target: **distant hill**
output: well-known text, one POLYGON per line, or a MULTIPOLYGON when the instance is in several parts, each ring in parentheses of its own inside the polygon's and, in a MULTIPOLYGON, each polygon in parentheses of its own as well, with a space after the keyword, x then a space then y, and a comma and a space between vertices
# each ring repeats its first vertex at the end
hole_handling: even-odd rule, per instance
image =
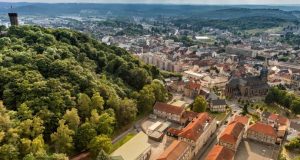
POLYGON ((300 11, 300 6, 277 6, 249 5, 251 6, 243 5, 227 5, 223 6, 219 5, 160 5, 138 4, 104 4, 72 3, 53 4, 41 3, 0 3, 0 13, 6 13, 10 11, 10 7, 12 4, 14 8, 13 10, 22 14, 29 15, 46 15, 50 16, 71 15, 79 15, 84 16, 95 15, 99 16, 103 15, 107 15, 109 13, 114 16, 135 16, 150 17, 163 16, 167 17, 171 16, 176 17, 189 17, 194 16, 202 18, 217 19, 224 19, 245 17, 254 16, 268 16, 286 19, 294 19, 295 17, 291 11, 300 11))
POLYGON ((199 15, 199 17, 203 18, 214 19, 229 19, 247 17, 269 17, 285 19, 294 20, 298 18, 294 15, 293 16, 293 12, 284 11, 277 9, 259 9, 239 8, 231 8, 229 9, 224 9, 212 11, 205 12, 203 15, 199 15))

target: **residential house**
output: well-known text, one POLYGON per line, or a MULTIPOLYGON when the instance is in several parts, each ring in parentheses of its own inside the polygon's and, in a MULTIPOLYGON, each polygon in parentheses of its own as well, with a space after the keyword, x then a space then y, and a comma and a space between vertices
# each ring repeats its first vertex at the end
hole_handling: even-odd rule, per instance
POLYGON ((274 128, 270 125, 259 122, 256 123, 251 125, 250 125, 247 131, 247 138, 250 139, 265 143, 270 144, 275 144, 277 140, 277 134, 274 128))
POLYGON ((245 127, 245 129, 246 131, 248 127, 250 122, 250 118, 246 116, 242 116, 236 115, 231 123, 238 122, 242 123, 245 127))
POLYGON ((268 120, 268 124, 272 125, 273 127, 284 126, 288 127, 290 126, 290 122, 289 119, 278 114, 270 114, 270 117, 269 115, 267 122, 268 120))
POLYGON ((164 103, 158 102, 156 102, 153 108, 153 113, 159 117, 164 118, 168 120, 182 124, 185 124, 185 122, 182 118, 183 114, 184 114, 185 110, 183 107, 179 107, 164 103))
POLYGON ((206 112, 202 113, 201 113, 195 118, 184 128, 181 131, 178 135, 178 140, 186 142, 192 146, 193 152, 193 156, 195 156, 207 141, 214 132, 215 132, 217 124, 215 119, 212 117, 206 112))
POLYGON ((210 111, 215 112, 226 112, 226 108, 227 104, 225 100, 226 99, 217 99, 215 100, 211 100, 210 103, 209 107, 210 111))
POLYGON ((208 154, 205 159, 206 160, 233 160, 234 158, 234 151, 231 150, 226 148, 226 147, 219 145, 215 145, 212 149, 208 154))
POLYGON ((182 141, 174 140, 171 144, 171 145, 167 147, 165 151, 161 154, 157 160, 190 160, 192 155, 192 150, 191 146, 187 143, 182 141))
POLYGON ((200 83, 198 83, 194 81, 190 81, 185 85, 184 90, 184 95, 188 97, 194 98, 199 95, 201 90, 201 86, 200 83))
POLYGON ((221 136, 219 138, 219 142, 218 144, 234 151, 236 151, 243 137, 243 136, 245 129, 245 125, 239 122, 232 122, 234 123, 230 123, 221 134, 221 136))
POLYGON ((262 122, 263 122, 270 125, 276 129, 277 131, 277 137, 282 138, 284 137, 288 130, 290 126, 290 122, 289 119, 280 115, 266 112, 263 112, 261 115, 262 122))

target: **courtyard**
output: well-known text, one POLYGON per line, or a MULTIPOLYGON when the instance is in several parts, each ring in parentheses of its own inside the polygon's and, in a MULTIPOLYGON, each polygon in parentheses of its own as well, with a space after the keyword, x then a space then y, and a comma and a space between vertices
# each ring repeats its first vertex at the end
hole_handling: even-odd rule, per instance
POLYGON ((235 160, 268 160, 277 159, 278 153, 279 152, 278 147, 271 145, 264 144, 250 140, 244 140, 246 139, 242 140, 239 146, 235 156, 235 160))

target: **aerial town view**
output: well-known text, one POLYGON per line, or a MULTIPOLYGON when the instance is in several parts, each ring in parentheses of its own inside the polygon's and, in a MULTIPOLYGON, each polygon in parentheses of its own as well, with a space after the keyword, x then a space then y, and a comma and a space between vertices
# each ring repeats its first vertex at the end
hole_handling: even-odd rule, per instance
POLYGON ((87 0, 47 0, 43 1, 33 0, 0 0, 0 160, 300 160, 300 1, 294 0, 172 0, 87 0))

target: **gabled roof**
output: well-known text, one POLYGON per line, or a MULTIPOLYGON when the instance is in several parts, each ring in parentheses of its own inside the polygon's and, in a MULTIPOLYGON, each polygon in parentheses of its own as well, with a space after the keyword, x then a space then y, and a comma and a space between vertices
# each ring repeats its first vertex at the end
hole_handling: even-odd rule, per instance
POLYGON ((184 112, 184 108, 183 107, 179 107, 164 103, 158 102, 156 102, 153 108, 154 109, 164 112, 173 114, 180 115, 184 112))
POLYGON ((275 130, 272 126, 259 122, 256 123, 251 125, 248 129, 248 131, 252 131, 266 135, 271 136, 275 138, 277 137, 276 131, 275 130))
POLYGON ((167 148, 160 156, 157 160, 176 160, 184 154, 190 146, 186 142, 175 140, 174 140, 168 148, 167 146, 167 148))
POLYGON ((170 128, 166 131, 173 135, 177 136, 183 131, 180 129, 170 128))
POLYGON ((185 111, 183 117, 184 115, 184 119, 185 118, 193 119, 197 117, 198 113, 191 111, 185 111))
POLYGON ((187 84, 186 84, 185 88, 192 90, 196 90, 201 88, 201 85, 198 83, 191 81, 187 84))
POLYGON ((247 125, 249 122, 249 117, 245 116, 242 116, 236 115, 232 123, 235 122, 239 122, 245 125, 247 125))
POLYGON ((237 142, 239 136, 243 130, 245 126, 245 125, 239 122, 233 122, 235 123, 230 123, 225 129, 222 133, 219 139, 219 140, 227 143, 234 144, 237 142))
POLYGON ((211 102, 213 106, 216 105, 226 105, 226 103, 225 99, 219 99, 215 100, 212 100, 211 102))
POLYGON ((204 129, 208 123, 210 123, 212 119, 208 114, 209 113, 205 112, 203 113, 199 113, 197 117, 192 120, 186 127, 182 129, 182 132, 178 135, 181 137, 182 137, 196 141, 201 135, 204 131, 204 129))
POLYGON ((288 122, 289 121, 288 118, 282 116, 277 114, 271 114, 269 117, 269 119, 274 121, 277 122, 282 125, 286 125, 288 122))
POLYGON ((234 152, 231 150, 219 145, 215 145, 212 149, 208 154, 206 158, 204 159, 207 160, 232 160, 234 156, 234 152))

